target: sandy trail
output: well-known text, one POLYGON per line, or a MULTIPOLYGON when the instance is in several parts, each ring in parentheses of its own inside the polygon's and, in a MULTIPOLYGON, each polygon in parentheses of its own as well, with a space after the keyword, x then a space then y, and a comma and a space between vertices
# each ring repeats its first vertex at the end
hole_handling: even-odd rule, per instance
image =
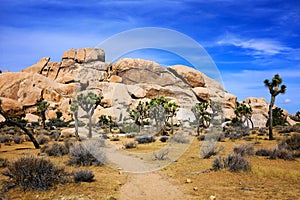
POLYGON ((166 177, 157 173, 158 172, 152 172, 153 173, 130 174, 127 182, 121 188, 120 200, 172 200, 176 199, 178 200, 191 199, 181 191, 179 187, 169 182, 166 177))

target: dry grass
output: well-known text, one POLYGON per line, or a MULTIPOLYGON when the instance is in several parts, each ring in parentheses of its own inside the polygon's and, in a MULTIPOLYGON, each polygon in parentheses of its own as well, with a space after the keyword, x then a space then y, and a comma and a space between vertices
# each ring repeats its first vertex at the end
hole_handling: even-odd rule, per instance
MULTIPOLYGON (((225 170, 217 171, 212 171, 207 173, 191 174, 191 172, 201 172, 211 168, 211 165, 214 157, 207 159, 200 159, 198 155, 201 142, 194 140, 194 142, 181 158, 176 162, 166 168, 163 173, 173 178, 174 182, 183 186, 187 193, 195 197, 195 199, 207 199, 211 195, 216 195, 218 199, 297 199, 300 192, 299 182, 300 184, 300 160, 293 161, 275 160, 270 160, 266 158, 253 156, 249 157, 252 168, 250 172, 233 173, 225 170), (187 184, 185 183, 186 179, 191 179, 193 183, 187 184), (198 187, 198 190, 194 191, 194 187, 198 187)), ((234 142, 226 140, 226 143, 218 143, 225 146, 225 151, 221 153, 225 155, 233 151, 234 146, 240 143, 245 143, 245 141, 236 141, 234 142)), ((254 145, 255 149, 262 147, 267 147, 274 146, 278 143, 275 141, 261 141, 261 145, 254 145)))
MULTIPOLYGON (((30 191, 24 192, 21 188, 17 188, 9 190, 6 194, 6 199, 18 199, 22 200, 37 199, 61 199, 64 197, 69 200, 82 199, 82 200, 89 199, 108 199, 112 196, 118 199, 119 197, 120 184, 124 184, 126 181, 127 175, 123 174, 119 174, 119 172, 105 166, 101 166, 97 167, 93 166, 89 167, 79 167, 65 166, 66 171, 74 172, 80 169, 87 169, 93 171, 95 181, 91 183, 70 183, 62 185, 55 187, 48 191, 38 192, 40 191, 30 191)), ((10 161, 15 160, 22 155, 27 154, 33 154, 37 155, 40 151, 33 148, 32 142, 25 142, 22 144, 7 146, 2 146, 0 149, 1 154, 0 154, 2 158, 6 158, 10 161)), ((68 159, 68 155, 65 155, 61 157, 48 157, 57 164, 61 166, 65 164, 68 159)), ((0 181, 1 181, 7 178, 1 175, 0 175, 0 181)), ((0 172, 4 171, 4 169, 0 169, 0 172)))

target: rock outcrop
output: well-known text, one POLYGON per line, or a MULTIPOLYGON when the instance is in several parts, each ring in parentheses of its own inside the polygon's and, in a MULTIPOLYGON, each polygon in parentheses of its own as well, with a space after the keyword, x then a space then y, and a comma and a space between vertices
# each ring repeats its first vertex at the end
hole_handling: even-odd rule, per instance
MULTIPOLYGON (((46 118, 51 118, 55 117, 55 112, 59 110, 63 113, 63 119, 68 120, 72 119, 72 113, 70 109, 71 100, 80 92, 84 90, 90 90, 95 92, 104 96, 102 103, 102 107, 97 109, 93 118, 95 122, 101 114, 107 114, 112 115, 115 120, 123 120, 124 117, 128 117, 127 109, 135 107, 139 101, 145 101, 151 98, 163 96, 170 100, 174 101, 180 105, 176 120, 185 121, 194 121, 194 116, 190 109, 199 100, 211 100, 221 102, 226 119, 234 117, 234 110, 236 105, 237 97, 226 92, 220 83, 208 77, 204 74, 192 68, 181 65, 176 65, 165 68, 155 62, 141 59, 124 58, 114 63, 105 62, 105 53, 102 49, 94 48, 88 48, 76 49, 72 48, 63 53, 62 58, 60 62, 51 62, 49 57, 43 58, 35 64, 19 72, 11 72, 0 74, 0 96, 2 100, 4 109, 13 113, 24 111, 27 115, 27 119, 31 121, 36 121, 36 110, 35 106, 38 100, 44 99, 50 103, 50 107, 46 118)), ((253 107, 253 120, 256 126, 264 126, 267 115, 268 104, 264 99, 252 98, 248 98, 244 101, 253 107)))

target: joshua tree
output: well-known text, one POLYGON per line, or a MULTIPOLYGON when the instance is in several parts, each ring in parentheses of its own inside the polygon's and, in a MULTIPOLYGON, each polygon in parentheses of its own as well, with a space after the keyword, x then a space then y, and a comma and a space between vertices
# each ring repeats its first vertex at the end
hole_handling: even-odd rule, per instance
POLYGON ((25 127, 25 126, 13 119, 2 109, 2 102, 0 98, 0 115, 2 115, 3 116, 5 120, 4 122, 0 122, 0 128, 2 125, 15 126, 16 126, 20 128, 20 129, 24 131, 24 132, 30 139, 34 145, 36 149, 38 149, 40 148, 39 144, 36 140, 32 133, 26 128, 25 127))
POLYGON ((193 106, 191 110, 194 114, 196 119, 197 125, 197 135, 200 135, 200 128, 208 128, 210 124, 211 116, 211 114, 207 111, 209 104, 208 102, 199 102, 194 106, 193 106))
POLYGON ((269 122, 268 127, 269 125, 269 140, 273 140, 274 139, 273 136, 272 127, 273 129, 273 122, 272 109, 275 103, 275 98, 277 95, 282 93, 283 95, 286 91, 286 85, 281 85, 282 83, 282 79, 277 73, 272 79, 271 83, 268 79, 264 80, 264 83, 266 87, 268 87, 271 97, 271 98, 269 106, 269 122))
MULTIPOLYGON (((273 125, 274 126, 281 125, 285 125, 285 124, 287 121, 286 116, 284 114, 282 109, 278 107, 277 107, 272 110, 273 123, 272 121, 273 125)), ((269 122, 270 121, 267 121, 267 125, 269 122)))
MULTIPOLYGON (((92 136, 92 117, 97 106, 101 104, 101 100, 104 98, 102 96, 98 96, 92 92, 89 92, 89 93, 85 95, 82 93, 78 95, 76 101, 74 101, 73 109, 71 105, 71 111, 72 109, 74 113, 74 117, 78 122, 78 112, 79 106, 87 113, 89 122, 89 132, 88 137, 91 138, 92 136)), ((78 129, 78 125, 77 123, 77 127, 78 129)), ((77 129, 77 133, 78 135, 78 131, 77 129)), ((75 121, 76 124, 76 120, 75 121)))
POLYGON ((175 115, 176 117, 176 113, 179 107, 179 105, 178 105, 174 102, 166 102, 164 105, 165 111, 166 109, 167 117, 166 121, 168 121, 170 118, 171 122, 171 134, 173 134, 174 130, 173 119, 175 115))
POLYGON ((144 119, 147 118, 148 114, 148 103, 142 102, 140 100, 136 108, 128 111, 130 118, 134 120, 135 124, 137 124, 139 127, 139 132, 142 126, 143 128, 144 123, 144 119))
POLYGON ((159 131, 159 127, 162 127, 162 123, 166 122, 165 121, 165 110, 163 106, 163 102, 164 103, 167 101, 163 98, 152 98, 149 103, 148 106, 149 117, 155 120, 156 127, 157 131, 159 131))
POLYGON ((211 100, 210 102, 210 106, 212 111, 211 116, 211 122, 214 123, 218 122, 218 120, 214 118, 221 115, 221 120, 220 118, 221 122, 223 120, 222 116, 223 118, 222 113, 222 104, 220 102, 214 101, 211 100))
POLYGON ((110 133, 114 124, 115 124, 112 119, 112 116, 108 115, 110 116, 105 115, 101 115, 99 118, 99 122, 103 125, 101 126, 108 127, 109 127, 109 128, 110 133))
POLYGON ((253 122, 251 118, 252 116, 252 109, 250 105, 245 105, 247 104, 237 102, 237 106, 235 110, 234 111, 234 112, 236 115, 242 126, 243 126, 246 121, 247 123, 247 127, 249 127, 249 121, 251 122, 251 126, 253 129, 253 122))
POLYGON ((42 126, 45 130, 46 125, 45 120, 46 122, 46 112, 50 104, 46 101, 44 100, 40 100, 42 101, 37 102, 36 107, 37 105, 37 112, 40 116, 42 121, 42 126))
POLYGON ((78 119, 78 105, 77 101, 76 101, 72 103, 70 108, 73 113, 74 120, 75 124, 75 135, 77 139, 77 140, 81 141, 81 140, 78 133, 78 129, 79 125, 77 124, 79 124, 78 119))
POLYGON ((150 117, 155 119, 157 129, 158 131, 159 124, 162 125, 162 131, 165 131, 166 122, 170 119, 171 121, 171 134, 173 134, 173 117, 176 116, 176 113, 179 107, 180 106, 173 102, 169 102, 164 98, 166 97, 161 97, 159 98, 153 98, 151 99, 149 105, 148 103, 149 109, 149 115, 150 117))

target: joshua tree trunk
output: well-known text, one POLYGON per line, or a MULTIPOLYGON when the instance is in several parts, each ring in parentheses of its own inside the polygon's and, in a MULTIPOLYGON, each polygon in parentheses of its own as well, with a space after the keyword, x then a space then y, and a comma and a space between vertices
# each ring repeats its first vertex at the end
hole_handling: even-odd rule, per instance
POLYGON ((201 135, 200 134, 200 125, 198 123, 197 130, 197 136, 201 135))
POLYGON ((173 116, 171 116, 171 134, 175 133, 174 132, 173 118, 173 116))
POLYGON ((273 114, 272 109, 274 105, 275 101, 275 96, 272 95, 271 97, 271 101, 269 107, 269 140, 273 140, 274 139, 273 134, 273 130, 272 132, 273 126, 273 114))
POLYGON ((89 129, 88 138, 92 138, 92 115, 89 115, 89 129))
POLYGON ((75 135, 78 141, 81 141, 81 139, 80 139, 78 130, 79 126, 78 117, 78 113, 74 113, 75 128, 75 135))

